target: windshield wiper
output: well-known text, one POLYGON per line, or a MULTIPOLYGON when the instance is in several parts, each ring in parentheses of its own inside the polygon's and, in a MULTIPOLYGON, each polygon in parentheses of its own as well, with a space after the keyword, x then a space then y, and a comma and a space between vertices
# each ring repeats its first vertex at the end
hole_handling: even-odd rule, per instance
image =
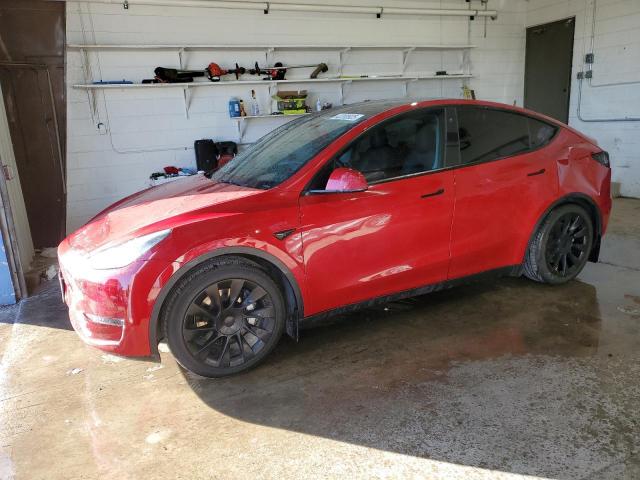
POLYGON ((228 179, 222 178, 220 179, 216 179, 218 182, 225 183, 237 186, 244 186, 241 184, 230 180, 228 179))

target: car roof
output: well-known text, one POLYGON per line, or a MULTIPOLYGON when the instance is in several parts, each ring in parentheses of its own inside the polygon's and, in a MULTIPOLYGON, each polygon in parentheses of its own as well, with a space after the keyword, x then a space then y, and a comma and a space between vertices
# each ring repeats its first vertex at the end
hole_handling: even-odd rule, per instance
POLYGON ((398 114, 416 107, 421 108, 452 105, 453 106, 467 105, 481 107, 498 109, 526 115, 551 124, 557 127, 565 129, 594 145, 598 145, 596 140, 562 122, 541 113, 535 111, 509 104, 480 100, 471 100, 455 98, 432 99, 403 98, 399 99, 366 101, 330 109, 326 114, 347 113, 362 114, 374 123, 378 121, 378 117, 387 118, 389 113, 398 114))
POLYGON ((500 109, 519 113, 538 118, 557 125, 566 127, 566 125, 552 118, 548 117, 543 114, 512 105, 501 103, 488 101, 447 98, 441 99, 429 99, 403 98, 401 99, 377 100, 360 102, 339 107, 333 108, 329 111, 333 114, 342 113, 362 114, 366 117, 370 118, 387 112, 391 110, 397 110, 398 113, 416 107, 422 108, 431 106, 454 105, 467 105, 500 109))

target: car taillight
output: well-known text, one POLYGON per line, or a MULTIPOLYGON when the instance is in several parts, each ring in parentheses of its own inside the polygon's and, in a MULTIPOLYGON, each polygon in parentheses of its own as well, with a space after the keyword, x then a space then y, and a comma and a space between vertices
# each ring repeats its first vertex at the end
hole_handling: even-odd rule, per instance
POLYGON ((600 151, 602 152, 594 153, 592 154, 592 158, 604 166, 609 168, 610 166, 609 154, 605 151, 600 151))

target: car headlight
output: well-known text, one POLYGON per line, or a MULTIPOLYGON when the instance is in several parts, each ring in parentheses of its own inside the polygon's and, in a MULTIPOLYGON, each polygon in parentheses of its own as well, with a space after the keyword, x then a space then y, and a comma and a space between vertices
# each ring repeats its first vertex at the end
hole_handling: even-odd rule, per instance
POLYGON ((119 245, 103 247, 90 255, 88 259, 91 267, 98 270, 121 268, 130 264, 139 258, 145 253, 169 235, 172 230, 168 229, 162 231, 156 232, 129 240, 119 245))

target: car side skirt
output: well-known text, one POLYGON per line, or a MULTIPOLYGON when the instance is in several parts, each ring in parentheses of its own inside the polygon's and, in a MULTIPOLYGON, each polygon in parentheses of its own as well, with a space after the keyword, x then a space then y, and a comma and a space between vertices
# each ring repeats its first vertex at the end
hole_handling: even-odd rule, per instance
POLYGON ((522 272, 522 265, 512 265, 504 267, 498 268, 467 276, 427 285, 412 289, 370 299, 360 302, 340 307, 306 317, 300 320, 300 328, 304 329, 331 323, 331 318, 337 315, 348 313, 390 302, 452 288, 459 285, 488 281, 507 276, 520 276, 522 272))

